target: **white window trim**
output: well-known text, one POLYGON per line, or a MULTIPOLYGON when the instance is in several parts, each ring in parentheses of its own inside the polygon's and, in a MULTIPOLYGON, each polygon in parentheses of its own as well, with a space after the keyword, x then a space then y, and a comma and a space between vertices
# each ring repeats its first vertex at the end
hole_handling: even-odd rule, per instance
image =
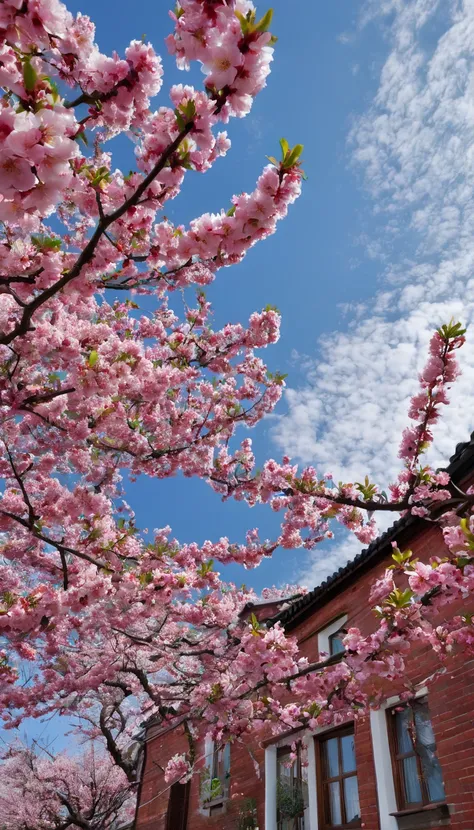
MULTIPOLYGON (((378 710, 370 710, 370 721, 377 789, 380 830, 398 830, 398 824, 395 817, 389 814, 397 811, 397 806, 388 733, 386 710, 402 702, 398 694, 387 699, 378 710)), ((302 740, 306 743, 308 751, 308 782, 317 781, 316 758, 314 737, 334 729, 333 724, 304 734, 300 731, 282 739, 265 748, 265 830, 277 830, 277 748, 291 744, 295 740, 302 740)), ((308 830, 319 830, 317 795, 317 786, 309 787, 308 820, 308 830)), ((424 686, 417 689, 413 696, 415 700, 428 695, 428 688, 424 686)), ((339 617, 327 630, 338 624, 330 633, 335 633, 344 622, 339 617)))
MULTIPOLYGON (((209 817, 211 813, 211 807, 212 807, 222 804, 224 809, 229 796, 227 792, 223 792, 222 796, 212 801, 207 801, 204 803, 201 796, 199 798, 199 812, 203 815, 209 817)), ((204 748, 205 760, 205 766, 209 769, 212 775, 212 770, 214 754, 215 743, 210 737, 206 736, 204 748)))
POLYGON ((266 830, 277 830, 277 744, 269 745, 265 750, 265 826, 266 830))
POLYGON ((317 795, 317 788, 309 785, 311 781, 316 782, 316 755, 314 737, 334 730, 334 724, 318 728, 311 732, 296 732, 279 740, 265 749, 265 830, 277 830, 277 748, 288 746, 294 741, 301 740, 306 744, 308 756, 308 807, 305 813, 305 826, 310 830, 319 830, 317 795))
POLYGON ((318 632, 318 651, 320 655, 324 651, 329 657, 330 651, 330 636, 337 633, 342 626, 348 621, 347 613, 339 617, 329 625, 318 632))
MULTIPOLYGON (((398 830, 398 824, 396 818, 390 814, 396 812, 398 808, 396 798, 390 747, 387 722, 387 710, 401 702, 400 696, 394 696, 387 699, 379 709, 370 711, 370 720, 377 789, 379 812, 380 830, 398 830)), ((428 692, 427 687, 420 687, 413 696, 416 699, 426 696, 428 692)))

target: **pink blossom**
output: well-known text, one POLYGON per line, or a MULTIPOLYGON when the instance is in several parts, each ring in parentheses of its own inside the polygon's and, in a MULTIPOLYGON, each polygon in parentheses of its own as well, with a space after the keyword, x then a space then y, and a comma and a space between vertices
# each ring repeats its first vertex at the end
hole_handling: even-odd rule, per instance
POLYGON ((230 42, 217 45, 209 50, 209 55, 206 59, 203 69, 208 76, 207 81, 208 85, 216 86, 217 89, 221 89, 226 86, 230 86, 236 77, 237 69, 242 63, 243 57, 237 45, 229 41, 230 42))
POLYGON ((190 779, 192 772, 188 762, 183 754, 175 754, 168 762, 165 772, 165 780, 167 783, 177 781, 184 783, 190 779))
POLYGON ((25 191, 30 190, 35 184, 37 180, 28 161, 20 157, 9 154, 6 148, 0 152, 1 187, 3 194, 8 194, 10 190, 25 191))

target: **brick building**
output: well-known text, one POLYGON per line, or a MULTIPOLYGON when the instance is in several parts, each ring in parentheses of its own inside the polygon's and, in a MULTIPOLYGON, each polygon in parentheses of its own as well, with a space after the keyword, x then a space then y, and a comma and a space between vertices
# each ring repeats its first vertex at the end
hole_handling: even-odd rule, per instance
MULTIPOLYGON (((440 666, 434 652, 423 646, 410 652, 407 674, 417 690, 408 708, 400 704, 401 687, 393 685, 384 688, 385 704, 360 721, 337 728, 318 729, 315 733, 292 732, 269 741, 248 746, 234 745, 221 753, 209 742, 201 748, 209 773, 207 783, 196 776, 189 784, 166 787, 162 769, 170 756, 187 748, 181 725, 171 729, 152 725, 148 726, 135 830, 251 830, 325 830, 362 827, 366 830, 436 830, 447 827, 453 830, 474 830, 474 659, 458 654, 450 660, 447 672, 425 689, 422 682, 440 666), (305 748, 308 764, 284 766, 293 740, 305 748)), ((408 516, 397 523, 348 564, 307 595, 279 609, 262 604, 252 610, 269 625, 279 619, 289 633, 298 638, 302 653, 314 662, 321 652, 336 654, 341 647, 339 629, 353 625, 368 635, 376 625, 368 599, 370 587, 391 561, 391 542, 395 539, 402 548, 410 547, 421 561, 445 552, 442 537, 436 526, 408 516)), ((474 432, 469 443, 459 445, 448 469, 455 483, 466 485, 474 480, 474 432)))

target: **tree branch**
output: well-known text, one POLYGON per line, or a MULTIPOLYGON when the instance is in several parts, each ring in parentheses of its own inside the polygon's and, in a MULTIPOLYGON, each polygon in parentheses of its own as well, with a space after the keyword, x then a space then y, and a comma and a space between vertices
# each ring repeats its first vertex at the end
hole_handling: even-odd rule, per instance
POLYGON ((192 129, 195 123, 190 120, 162 154, 160 158, 152 170, 142 181, 131 196, 117 209, 100 220, 87 244, 72 267, 59 280, 37 296, 25 306, 20 321, 10 333, 3 335, 0 339, 0 344, 7 345, 19 336, 26 334, 29 329, 32 318, 36 311, 65 287, 81 273, 83 268, 90 263, 94 256, 98 244, 108 227, 123 216, 130 208, 135 206, 145 192, 192 129))

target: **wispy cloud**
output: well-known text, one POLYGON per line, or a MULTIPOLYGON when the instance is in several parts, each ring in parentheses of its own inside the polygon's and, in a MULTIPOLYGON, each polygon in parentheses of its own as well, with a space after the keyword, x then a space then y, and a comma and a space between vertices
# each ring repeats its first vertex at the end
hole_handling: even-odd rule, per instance
MULTIPOLYGON (((461 356, 463 376, 452 391, 452 405, 438 429, 430 461, 444 463, 458 441, 466 439, 474 424, 474 89, 474 0, 438 3, 433 0, 380 0, 366 4, 360 25, 379 19, 386 35, 388 55, 381 70, 378 90, 369 108, 355 122, 349 137, 350 158, 372 198, 374 233, 364 243, 367 257, 376 256, 390 242, 391 265, 379 258, 383 286, 370 304, 365 300, 362 318, 355 307, 348 312, 352 321, 345 331, 336 331, 323 339, 317 358, 305 356, 303 364, 306 380, 302 387, 287 389, 288 414, 277 421, 272 431, 277 444, 287 452, 349 481, 368 473, 384 484, 398 472, 397 450, 400 434, 407 421, 407 404, 417 385, 417 374, 425 359, 428 340, 433 328, 453 316, 471 325, 469 340, 461 356)), ((323 555, 317 554, 306 575, 310 583, 318 581, 360 550, 358 543, 351 541, 323 555)))

